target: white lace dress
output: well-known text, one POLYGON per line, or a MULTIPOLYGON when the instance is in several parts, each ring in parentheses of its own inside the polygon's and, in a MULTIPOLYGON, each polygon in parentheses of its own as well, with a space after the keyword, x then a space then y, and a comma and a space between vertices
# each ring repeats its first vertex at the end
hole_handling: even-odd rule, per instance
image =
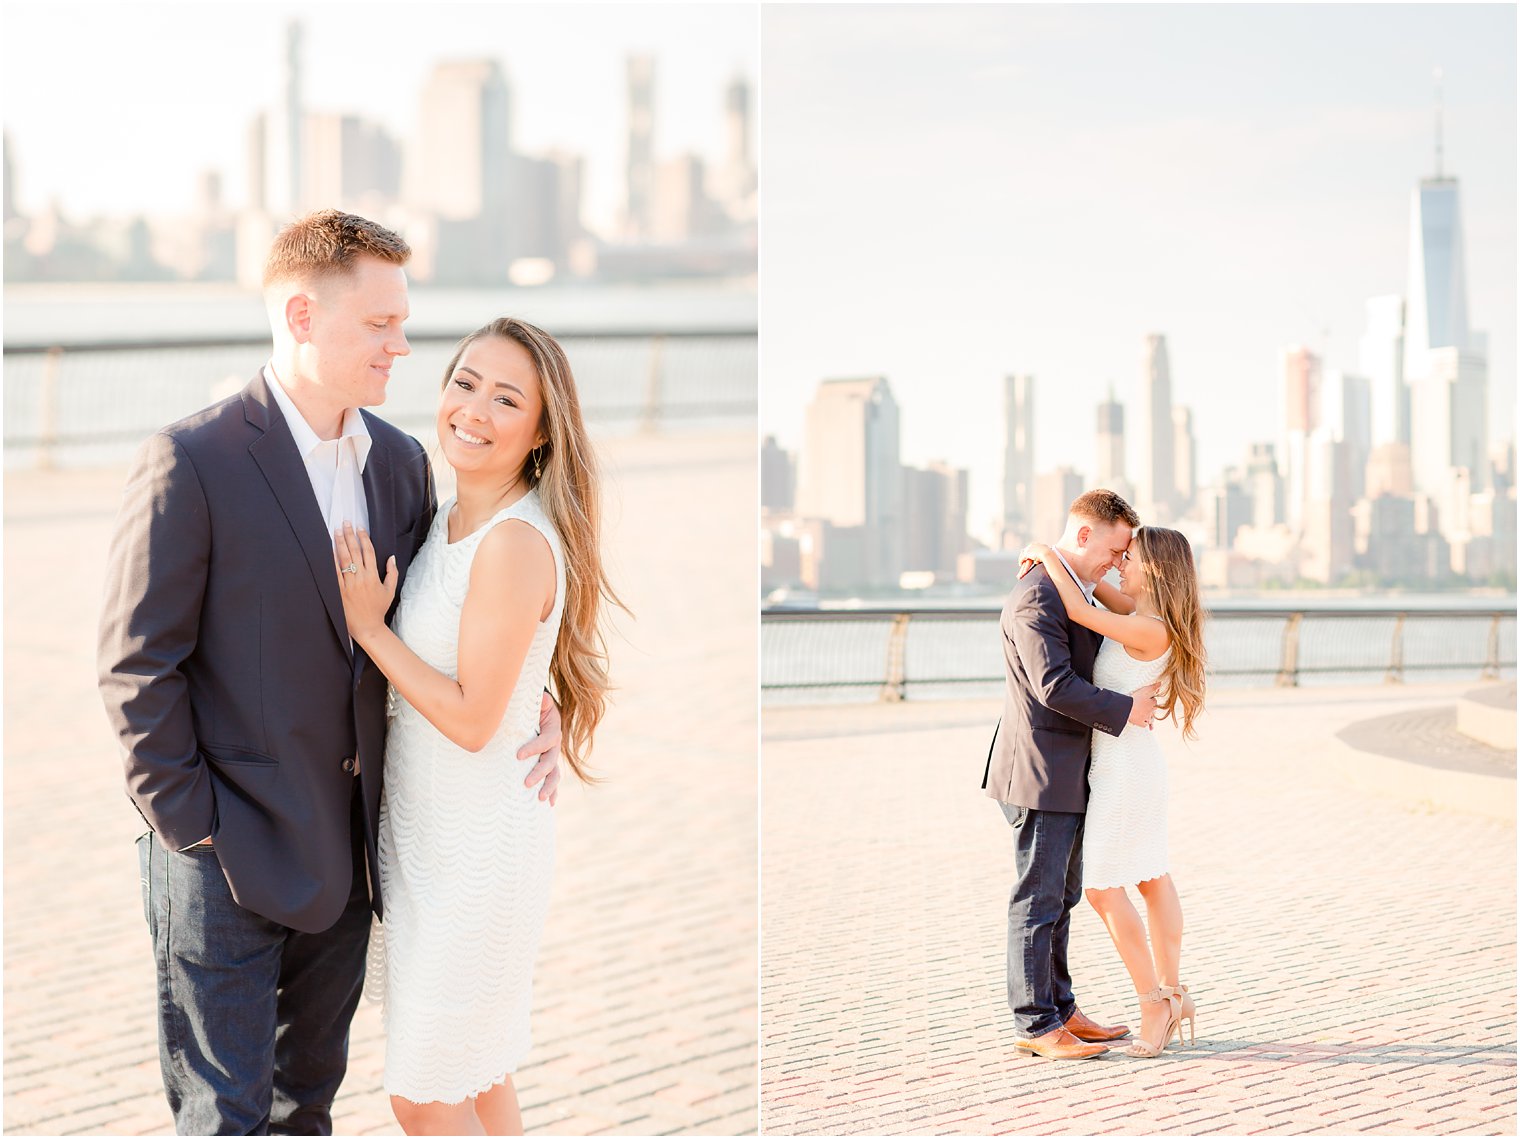
MULTIPOLYGON (((1155 732, 1129 723, 1118 737, 1094 731, 1089 776, 1089 794, 1083 840, 1083 886, 1088 889, 1129 886, 1167 873, 1167 769, 1155 732)), ((1119 642, 1105 637, 1094 664, 1093 684, 1109 690, 1126 693, 1159 680, 1169 657, 1170 647, 1152 662, 1134 660, 1119 642)))
POLYGON ((405 643, 433 668, 456 677, 460 617, 474 556, 487 531, 506 519, 522 519, 543 534, 554 554, 556 589, 552 612, 536 631, 500 727, 481 751, 473 754, 448 740, 392 688, 379 833, 379 873, 386 917, 372 931, 365 991, 382 1001, 387 1038, 383 1081, 386 1092, 418 1102, 457 1102, 486 1090, 516 1070, 530 1046, 531 975, 547 912, 554 848, 554 813, 523 781, 533 762, 516 758, 517 749, 536 734, 541 698, 564 607, 565 567, 561 543, 533 490, 473 533, 449 545, 447 519, 451 502, 441 509, 407 576, 393 628, 405 643))

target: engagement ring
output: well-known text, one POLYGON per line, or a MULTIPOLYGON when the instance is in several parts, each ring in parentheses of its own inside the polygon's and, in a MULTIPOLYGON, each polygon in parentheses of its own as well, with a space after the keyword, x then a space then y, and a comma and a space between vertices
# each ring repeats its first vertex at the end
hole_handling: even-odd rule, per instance
POLYGON ((357 574, 359 571, 359 567, 356 563, 351 563, 346 566, 342 567, 342 573, 350 573, 357 574))

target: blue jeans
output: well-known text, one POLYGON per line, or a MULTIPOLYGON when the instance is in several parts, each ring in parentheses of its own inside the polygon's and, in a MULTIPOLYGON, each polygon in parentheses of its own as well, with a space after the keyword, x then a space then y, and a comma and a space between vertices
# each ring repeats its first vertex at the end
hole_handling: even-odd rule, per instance
POLYGON ((1075 1003, 1067 959, 1071 911, 1082 897, 1082 838, 1085 819, 1084 814, 1041 810, 998 803, 1014 832, 1015 880, 1008 904, 1007 997, 1019 1035, 1032 1038, 1061 1027, 1074 1011, 1075 1003))
POLYGON ((137 840, 145 913, 152 937, 157 970, 160 1063, 167 1096, 178 1134, 332 1134, 331 1106, 346 1069, 349 1025, 361 995, 370 915, 361 841, 348 903, 335 926, 316 934, 294 930, 242 908, 234 901, 213 847, 167 853, 150 832, 137 840))

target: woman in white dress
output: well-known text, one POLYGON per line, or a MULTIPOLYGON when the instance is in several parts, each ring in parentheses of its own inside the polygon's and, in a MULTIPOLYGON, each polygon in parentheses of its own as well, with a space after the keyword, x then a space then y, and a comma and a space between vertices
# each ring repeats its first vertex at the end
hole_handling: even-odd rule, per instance
MULTIPOLYGON (((1167 869, 1165 760, 1151 730, 1128 724, 1118 737, 1094 732, 1083 843, 1084 894, 1106 926, 1141 1000, 1141 1034, 1126 1054, 1144 1058, 1158 1056, 1186 1020, 1192 1037, 1196 1003, 1179 980, 1182 915, 1176 888, 1167 869), (1149 946, 1146 926, 1124 888, 1134 885, 1147 905, 1149 946)), ((1028 551, 1044 561, 1072 620, 1105 636, 1094 666, 1093 683, 1123 693, 1159 680, 1158 719, 1180 717, 1184 739, 1195 737, 1194 724, 1203 706, 1205 661, 1202 630, 1203 616, 1190 545, 1175 529, 1138 528, 1121 564, 1119 589, 1100 581, 1094 594, 1101 606, 1090 605, 1051 547, 1033 544, 1028 551)))
POLYGON ((367 991, 383 1000, 387 1034, 384 1084, 398 1120, 409 1134, 520 1134, 523 1126, 511 1078, 528 1049, 532 968, 546 916, 554 846, 554 812, 524 783, 517 748, 536 733, 541 694, 550 683, 561 709, 564 760, 583 781, 591 735, 603 712, 608 684, 601 621, 604 602, 618 603, 604 576, 599 549, 597 477, 568 360, 553 337, 524 322, 504 317, 465 337, 448 367, 436 420, 441 451, 457 475, 457 495, 441 507, 408 575, 391 630, 384 621, 395 592, 394 558, 381 572, 367 534, 349 531, 334 539, 349 633, 391 682, 378 872, 386 912, 372 939, 367 991))

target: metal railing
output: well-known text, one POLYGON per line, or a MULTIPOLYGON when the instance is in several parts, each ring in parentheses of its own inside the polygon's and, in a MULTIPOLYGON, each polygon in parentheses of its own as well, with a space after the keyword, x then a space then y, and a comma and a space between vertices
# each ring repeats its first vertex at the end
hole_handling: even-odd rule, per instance
MULTIPOLYGON (((207 339, 107 340, 60 345, 5 344, 4 443, 8 465, 49 466, 122 457, 156 429, 241 388, 269 357, 268 336, 227 336, 207 339)), ((561 338, 574 370, 587 423, 640 430, 749 419, 757 412, 757 347, 754 329, 627 329, 576 332, 561 338)), ((405 430, 425 429, 432 421, 442 374, 459 337, 438 333, 409 335, 412 352, 393 376, 382 415, 405 430)))
MULTIPOLYGON (((1220 604, 1210 610, 1204 633, 1211 681, 1231 685, 1274 684, 1284 686, 1378 680, 1395 683, 1418 679, 1497 678, 1515 672, 1515 608, 1453 609, 1431 607, 1261 609, 1220 604)), ((762 612, 762 692, 779 697, 785 693, 892 700, 990 694, 1003 685, 1004 668, 998 609, 888 607, 826 610, 766 610, 762 612)))

